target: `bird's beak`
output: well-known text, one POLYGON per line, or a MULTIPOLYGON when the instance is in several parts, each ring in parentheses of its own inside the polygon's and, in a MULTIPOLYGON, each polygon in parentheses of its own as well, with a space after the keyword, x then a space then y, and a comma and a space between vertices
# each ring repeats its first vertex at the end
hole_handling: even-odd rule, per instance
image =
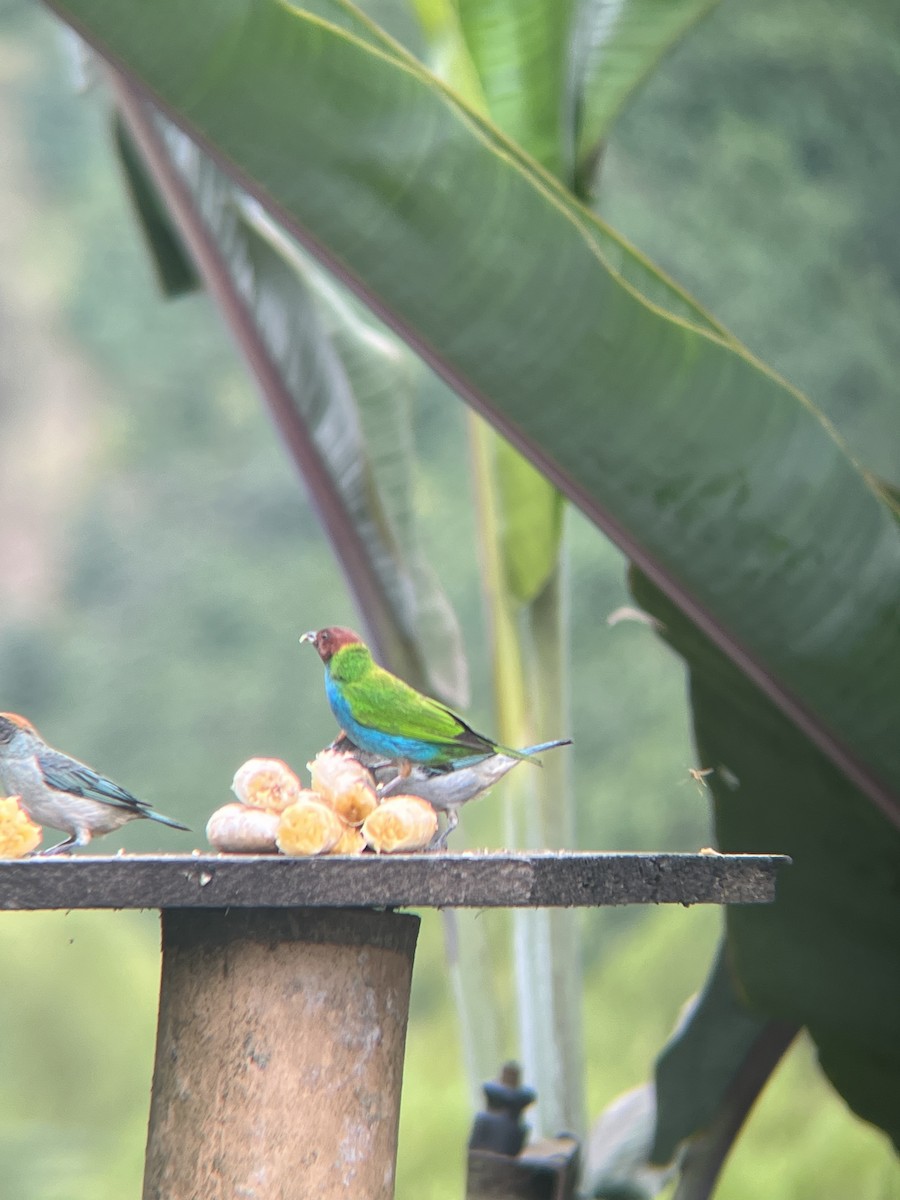
POLYGON ((317 631, 309 631, 300 636, 299 641, 302 644, 307 642, 314 644, 317 636, 317 631))

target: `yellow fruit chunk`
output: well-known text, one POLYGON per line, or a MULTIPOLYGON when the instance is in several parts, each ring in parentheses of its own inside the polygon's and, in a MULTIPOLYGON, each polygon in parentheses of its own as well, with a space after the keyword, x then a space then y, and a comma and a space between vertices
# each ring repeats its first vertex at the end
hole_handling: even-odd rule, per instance
POLYGON ((233 792, 243 804, 272 812, 279 813, 297 801, 302 789, 301 781, 281 759, 253 758, 244 763, 235 774, 232 786, 233 792))
POLYGON ((334 849, 340 840, 345 827, 335 812, 314 791, 302 791, 298 801, 283 811, 280 818, 276 840, 278 848, 287 856, 310 856, 324 854, 334 849))
POLYGON ((42 830, 20 806, 20 796, 11 796, 0 800, 0 858, 7 859, 22 858, 35 850, 42 840, 42 830))
POLYGON ((211 815, 206 827, 206 837, 215 850, 238 853, 277 853, 276 838, 280 814, 229 802, 211 815))
POLYGON ((372 777, 369 771, 351 755, 329 750, 322 750, 307 766, 311 774, 312 788, 320 793, 325 800, 330 802, 335 795, 350 789, 355 785, 363 785, 374 786, 372 777))
POLYGON ((345 824, 340 839, 329 853, 333 855, 357 855, 363 853, 366 847, 366 842, 359 828, 345 824))
POLYGON ((328 750, 319 753, 313 762, 307 764, 311 774, 312 787, 338 814, 348 825, 361 825, 378 803, 373 781, 369 771, 350 755, 328 750))
POLYGON ((425 849, 437 833, 438 821, 435 811, 427 801, 414 796, 398 795, 383 801, 366 820, 362 827, 362 833, 368 845, 378 853, 391 853, 425 849))
POLYGON ((349 826, 360 826, 375 809, 378 803, 377 797, 373 787, 368 783, 356 783, 332 796, 331 804, 336 812, 349 826))

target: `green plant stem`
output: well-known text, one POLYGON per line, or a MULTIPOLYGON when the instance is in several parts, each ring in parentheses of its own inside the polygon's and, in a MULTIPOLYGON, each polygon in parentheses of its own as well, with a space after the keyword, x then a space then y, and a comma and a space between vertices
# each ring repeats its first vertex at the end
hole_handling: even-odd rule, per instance
MULTIPOLYGON (((517 603, 509 587, 503 556, 494 459, 495 435, 474 415, 469 424, 483 585, 490 638, 498 737, 506 744, 518 746, 555 737, 568 726, 564 589, 559 565, 536 597, 528 603, 517 603)), ((580 967, 576 917, 570 912, 516 911, 512 918, 519 1044, 527 1079, 537 1088, 539 1100, 534 1120, 535 1132, 583 1131, 584 1121, 580 967)), ((504 825, 507 845, 534 848, 574 845, 574 816, 566 755, 549 755, 541 770, 522 768, 510 774, 504 785, 504 825)))

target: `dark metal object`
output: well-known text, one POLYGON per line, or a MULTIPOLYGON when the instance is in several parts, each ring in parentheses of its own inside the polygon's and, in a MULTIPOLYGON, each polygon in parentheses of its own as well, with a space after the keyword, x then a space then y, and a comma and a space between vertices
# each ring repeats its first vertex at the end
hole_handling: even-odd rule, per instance
POLYGON ((500 1079, 486 1082, 483 1086, 487 1110, 476 1115, 469 1141, 469 1150, 485 1150, 508 1156, 515 1156, 520 1153, 529 1133, 529 1128, 522 1120, 522 1113, 536 1098, 535 1090, 521 1085, 521 1071, 517 1063, 506 1063, 501 1071, 500 1079))
POLYGON ((564 1136, 542 1140, 526 1147, 520 1155, 513 1158, 483 1150, 469 1150, 466 1200, 574 1200, 579 1167, 579 1145, 576 1139, 564 1136))
POLYGON ((773 902, 777 870, 791 861, 778 855, 523 853, 497 852, 291 859, 279 856, 215 855, 121 855, 113 857, 77 856, 0 862, 0 909, 296 907, 555 907, 674 903, 748 904, 773 902))

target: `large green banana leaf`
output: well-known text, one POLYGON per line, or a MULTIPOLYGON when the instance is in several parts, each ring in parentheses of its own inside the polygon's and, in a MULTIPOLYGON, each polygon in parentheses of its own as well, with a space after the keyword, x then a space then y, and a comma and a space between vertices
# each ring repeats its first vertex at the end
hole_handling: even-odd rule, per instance
POLYGON ((574 76, 572 88, 577 181, 579 193, 588 191, 600 150, 612 124, 632 93, 653 69, 666 52, 700 19, 714 7, 719 0, 601 0, 586 0, 579 8, 579 20, 572 49, 574 76))
POLYGON ((553 174, 566 180, 571 172, 572 148, 566 140, 572 124, 565 119, 568 97, 569 40, 571 36, 573 0, 459 0, 458 9, 462 34, 482 86, 486 110, 499 127, 553 174))
POLYGON ((678 1142, 709 1121, 713 1098, 726 1092, 729 1062, 736 1067, 760 1033, 751 1013, 807 1027, 816 1044, 823 1069, 856 1113, 886 1129, 900 1148, 900 954, 900 833, 751 683, 645 579, 634 576, 635 597, 662 623, 665 637, 687 661, 699 761, 713 770, 706 780, 714 799, 716 831, 720 850, 741 853, 760 843, 791 856, 794 862, 779 881, 778 898, 773 906, 729 908, 726 913, 727 947, 704 1002, 691 1015, 691 1041, 698 1047, 692 1066, 674 1044, 659 1066, 660 1105, 669 1104, 657 1131, 656 1158, 667 1160, 678 1142), (750 1012, 742 1014, 722 999, 724 970, 750 1012), (719 1082, 707 1078, 710 1070, 719 1072, 719 1082))
POLYGON ((899 665, 900 536, 892 513, 812 406, 715 328, 512 145, 397 46, 389 51, 376 34, 360 35, 362 17, 347 3, 294 7, 270 1, 142 5, 132 0, 59 0, 54 7, 114 62, 132 72, 181 125, 211 148, 221 162, 595 520, 841 768, 892 814, 900 775, 900 740, 896 737, 895 686, 899 665))

